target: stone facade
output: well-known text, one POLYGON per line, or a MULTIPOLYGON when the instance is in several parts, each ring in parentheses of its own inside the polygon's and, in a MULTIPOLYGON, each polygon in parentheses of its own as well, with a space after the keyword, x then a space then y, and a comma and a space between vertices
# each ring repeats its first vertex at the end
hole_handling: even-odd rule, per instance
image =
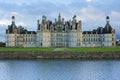
POLYGON ((8 26, 8 29, 6 31, 6 47, 36 47, 36 32, 34 31, 28 31, 21 26, 19 26, 17 27, 15 23, 15 18, 13 15, 12 20, 12 24, 8 26))
POLYGON ((109 16, 106 17, 106 23, 105 27, 97 27, 99 28, 92 30, 94 31, 83 31, 82 33, 82 25, 81 20, 79 21, 77 21, 76 16, 75 14, 72 19, 73 20, 65 21, 63 17, 62 19, 60 13, 57 20, 56 18, 54 22, 53 22, 49 20, 48 21, 46 16, 42 16, 42 20, 41 23, 39 19, 37 22, 38 27, 37 31, 29 31, 25 29, 21 26, 19 26, 17 27, 15 23, 15 18, 13 15, 12 20, 12 24, 8 26, 8 29, 6 31, 6 47, 115 47, 116 45, 116 34, 115 29, 112 28, 110 24, 109 16))

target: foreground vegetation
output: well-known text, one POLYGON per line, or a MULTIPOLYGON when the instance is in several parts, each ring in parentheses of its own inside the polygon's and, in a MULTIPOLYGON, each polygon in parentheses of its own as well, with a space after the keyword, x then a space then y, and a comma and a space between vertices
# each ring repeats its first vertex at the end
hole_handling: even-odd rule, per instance
POLYGON ((56 51, 61 52, 120 52, 120 47, 112 48, 114 47, 102 48, 9 48, 1 47, 0 50, 0 52, 58 52, 56 51))

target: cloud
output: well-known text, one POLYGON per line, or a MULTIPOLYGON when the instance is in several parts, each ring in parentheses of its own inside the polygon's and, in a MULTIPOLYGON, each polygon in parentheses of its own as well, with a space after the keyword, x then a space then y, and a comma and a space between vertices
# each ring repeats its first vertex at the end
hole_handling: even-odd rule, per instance
POLYGON ((84 19, 83 21, 85 21, 85 22, 89 20, 95 21, 98 20, 99 21, 100 20, 104 20, 101 18, 104 18, 104 13, 96 8, 91 6, 87 6, 89 7, 82 8, 80 12, 81 12, 81 17, 85 18, 84 19))
POLYGON ((91 2, 93 0, 86 0, 87 2, 91 2))
POLYGON ((11 12, 6 14, 5 12, 0 13, 4 16, 0 16, 1 17, 0 21, 0 25, 5 25, 6 26, 10 24, 11 24, 11 17, 14 16, 16 17, 16 24, 20 25, 24 25, 23 20, 24 19, 23 15, 20 14, 16 12, 11 12))
POLYGON ((97 8, 96 8, 92 6, 85 6, 87 7, 79 8, 78 9, 78 10, 71 11, 78 14, 76 15, 78 16, 77 18, 78 20, 82 20, 82 24, 83 30, 92 30, 98 27, 99 26, 104 26, 105 24, 105 17, 106 17, 104 13, 105 12, 103 12, 97 8))
MULTIPOLYGON (((60 12, 62 17, 66 20, 72 19, 73 15, 77 15, 77 20, 82 20, 82 24, 83 30, 91 30, 98 27, 99 26, 103 26, 104 28, 105 22, 106 24, 105 17, 108 15, 110 15, 111 21, 111 25, 116 26, 115 28, 118 29, 117 27, 119 27, 120 23, 120 8, 119 10, 120 1, 118 0, 82 0, 46 0, 10 0, 0 0, 0 6, 1 4, 0 11, 0 25, 4 25, 6 26, 9 24, 11 24, 11 16, 13 16, 13 14, 16 18, 16 24, 18 25, 22 25, 26 28, 30 30, 36 30, 37 28, 37 19, 40 19, 41 21, 42 15, 46 15, 47 17, 47 19, 54 21, 54 19, 58 17, 58 13, 60 12)), ((2 29, 4 32, 5 30, 6 29, 0 26, 0 30, 2 29)), ((0 35, 2 34, 4 33, 0 33, 0 35)))
POLYGON ((116 29, 117 36, 119 33, 120 35, 120 30, 119 32, 120 28, 120 12, 112 11, 110 15, 110 20, 112 27, 116 29))
POLYGON ((1 25, 0 26, 0 41, 4 41, 5 43, 5 40, 6 34, 5 34, 7 26, 1 25))
POLYGON ((111 20, 113 23, 114 24, 120 25, 120 12, 112 11, 110 15, 111 16, 111 20))
POLYGON ((3 19, 1 20, 0 21, 0 25, 3 25, 7 26, 9 24, 9 20, 3 19))
POLYGON ((113 0, 92 0, 92 2, 88 4, 99 9, 100 10, 101 10, 107 15, 111 13, 111 11, 116 11, 120 12, 119 5, 120 5, 120 1, 116 0, 117 1, 113 0))

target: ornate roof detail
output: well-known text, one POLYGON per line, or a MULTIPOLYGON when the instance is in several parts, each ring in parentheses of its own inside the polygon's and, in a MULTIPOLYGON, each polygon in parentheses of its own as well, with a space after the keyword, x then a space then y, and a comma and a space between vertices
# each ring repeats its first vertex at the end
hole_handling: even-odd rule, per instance
POLYGON ((76 16, 75 14, 72 19, 73 20, 67 21, 65 21, 65 19, 61 17, 60 13, 59 12, 58 19, 55 18, 55 22, 53 22, 49 20, 46 20, 44 17, 43 19, 41 23, 41 24, 38 25, 38 30, 43 31, 44 31, 45 25, 44 26, 42 22, 45 21, 46 22, 47 30, 51 31, 60 32, 65 32, 71 30, 78 30, 78 28, 80 32, 81 30, 80 31, 81 27, 81 21, 78 21, 77 23, 76 16), (39 27, 39 25, 40 25, 40 26, 39 27))
POLYGON ((112 31, 112 26, 110 24, 110 19, 108 15, 106 18, 106 24, 104 28, 104 33, 111 33, 112 31))

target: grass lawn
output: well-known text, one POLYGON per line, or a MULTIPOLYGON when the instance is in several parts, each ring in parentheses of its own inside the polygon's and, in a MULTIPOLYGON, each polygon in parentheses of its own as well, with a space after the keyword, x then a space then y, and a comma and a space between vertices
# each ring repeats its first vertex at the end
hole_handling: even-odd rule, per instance
POLYGON ((120 53, 120 47, 112 48, 113 47, 103 48, 9 48, 1 47, 0 50, 0 52, 13 52, 11 51, 16 52, 57 52, 55 51, 64 52, 115 52, 119 51, 120 53))
POLYGON ((2 47, 1 49, 0 47, 0 52, 7 52, 11 51, 18 52, 49 52, 54 50, 54 48, 8 48, 2 47))
POLYGON ((120 53, 120 48, 116 47, 117 48, 108 47, 110 48, 66 48, 65 51, 74 52, 115 52, 119 51, 120 53))

